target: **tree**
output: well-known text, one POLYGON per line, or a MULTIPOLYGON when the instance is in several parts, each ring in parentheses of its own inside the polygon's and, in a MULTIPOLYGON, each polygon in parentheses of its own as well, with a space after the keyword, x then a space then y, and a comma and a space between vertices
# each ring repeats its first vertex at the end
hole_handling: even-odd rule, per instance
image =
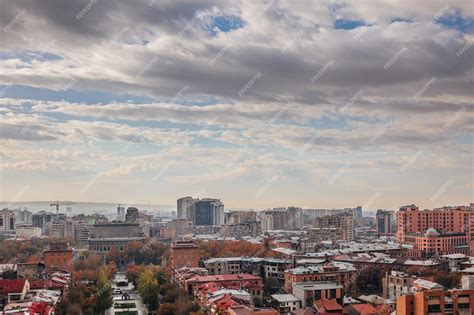
POLYGON ((439 273, 434 276, 434 282, 436 282, 444 286, 445 288, 450 289, 457 287, 460 284, 461 280, 462 274, 458 272, 453 272, 455 273, 450 273, 446 274, 444 273, 439 273))
POLYGON ((170 303, 163 303, 159 308, 157 314, 158 315, 175 315, 176 311, 176 308, 174 304, 170 303))
POLYGON ((153 267, 148 267, 143 270, 138 279, 138 291, 143 301, 147 306, 149 311, 155 311, 157 308, 159 303, 158 298, 158 290, 159 286, 158 281, 154 276, 153 267))
POLYGON ((138 284, 138 279, 143 268, 141 266, 133 265, 134 264, 127 266, 126 272, 126 276, 129 281, 133 283, 136 288, 138 284))
POLYGON ((268 277, 264 279, 264 292, 269 294, 267 295, 276 294, 281 287, 282 286, 278 278, 274 277, 268 277))
POLYGON ((100 314, 105 314, 105 311, 110 308, 113 304, 112 289, 109 279, 109 271, 105 268, 100 268, 97 284, 97 291, 95 303, 95 310, 100 314))
POLYGON ((374 293, 376 294, 382 292, 382 280, 381 280, 383 276, 381 270, 377 269, 373 269, 369 268, 370 269, 365 269, 360 271, 357 277, 356 282, 356 286, 359 292, 366 293, 374 293))

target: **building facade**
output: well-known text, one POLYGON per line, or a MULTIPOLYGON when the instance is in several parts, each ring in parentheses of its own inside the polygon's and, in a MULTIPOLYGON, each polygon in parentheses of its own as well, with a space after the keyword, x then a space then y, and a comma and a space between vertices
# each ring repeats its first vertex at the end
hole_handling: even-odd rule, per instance
POLYGON ((377 210, 376 217, 376 221, 375 219, 377 232, 380 235, 389 235, 393 233, 392 230, 392 212, 384 210, 377 210))
POLYGON ((54 269, 55 268, 67 270, 73 270, 73 250, 68 243, 64 242, 58 242, 56 243, 51 243, 47 249, 43 253, 44 264, 46 268, 54 269))
POLYGON ((329 281, 336 283, 343 286, 345 292, 350 292, 350 290, 354 288, 355 283, 356 271, 355 267, 348 263, 332 263, 319 266, 298 267, 296 268, 286 270, 284 278, 285 283, 284 288, 285 292, 292 293, 294 283, 295 284, 299 284, 308 282, 329 281))
POLYGON ((183 268, 181 267, 198 268, 199 252, 198 247, 191 241, 177 241, 172 244, 171 249, 171 268, 174 269, 183 268))
POLYGON ((447 207, 430 210, 420 210, 416 205, 408 205, 400 208, 397 214, 397 238, 400 243, 410 244, 415 245, 414 252, 421 256, 426 255, 443 255, 457 253, 469 253, 469 246, 474 234, 474 207, 470 206, 447 207))
POLYGON ((317 228, 328 229, 329 228, 340 230, 341 240, 349 241, 353 241, 355 238, 354 222, 353 215, 349 213, 337 213, 339 214, 330 215, 318 218, 316 218, 314 226, 317 228))
POLYGON ((16 223, 15 215, 14 211, 5 208, 5 209, 0 210, 0 232, 11 232, 15 231, 15 221, 16 223))
POLYGON ((415 294, 403 295, 397 299, 396 315, 427 314, 447 314, 470 315, 474 313, 474 290, 453 290, 449 291, 441 290, 429 290, 413 293, 415 294))

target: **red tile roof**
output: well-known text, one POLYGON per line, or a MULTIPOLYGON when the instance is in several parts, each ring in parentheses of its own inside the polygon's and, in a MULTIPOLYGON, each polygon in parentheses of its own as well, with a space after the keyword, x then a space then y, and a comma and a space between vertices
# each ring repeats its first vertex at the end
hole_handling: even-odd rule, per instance
POLYGON ((363 315, 369 315, 376 314, 376 310, 372 305, 368 304, 355 304, 351 306, 360 314, 363 315))
POLYGON ((16 293, 20 293, 22 292, 25 285, 26 281, 25 279, 18 279, 14 280, 4 279, 0 279, 0 294, 16 293))
POLYGON ((316 309, 320 312, 333 311, 331 312, 338 311, 342 311, 343 309, 343 307, 337 303, 338 302, 334 299, 329 300, 323 299, 322 300, 318 300, 314 302, 316 309))

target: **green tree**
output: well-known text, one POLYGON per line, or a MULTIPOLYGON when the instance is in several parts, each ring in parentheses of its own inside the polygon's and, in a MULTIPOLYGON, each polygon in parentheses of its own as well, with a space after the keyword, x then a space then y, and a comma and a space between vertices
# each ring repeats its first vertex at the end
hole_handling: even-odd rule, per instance
POLYGON ((152 267, 146 267, 140 275, 138 279, 138 291, 143 301, 147 306, 149 311, 155 311, 157 308, 159 303, 158 298, 158 291, 159 285, 157 280, 154 276, 154 272, 152 267))
POLYGON ((110 308, 113 304, 112 289, 110 282, 109 275, 110 277, 108 270, 105 268, 101 268, 99 272, 97 284, 97 291, 95 303, 95 311, 100 314, 105 314, 105 311, 110 308))

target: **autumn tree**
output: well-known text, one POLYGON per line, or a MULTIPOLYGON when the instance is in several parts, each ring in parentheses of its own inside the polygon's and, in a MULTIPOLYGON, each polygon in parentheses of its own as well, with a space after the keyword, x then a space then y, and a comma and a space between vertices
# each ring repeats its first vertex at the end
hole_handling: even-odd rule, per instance
POLYGON ((112 289, 110 282, 110 277, 109 270, 104 267, 100 269, 97 284, 97 291, 95 305, 95 309, 98 314, 105 314, 105 311, 110 308, 113 304, 112 289))
POLYGON ((149 311, 155 311, 157 308, 159 303, 158 298, 158 291, 159 285, 157 280, 154 275, 153 269, 151 266, 144 269, 140 274, 138 281, 138 291, 143 301, 147 306, 149 311))

